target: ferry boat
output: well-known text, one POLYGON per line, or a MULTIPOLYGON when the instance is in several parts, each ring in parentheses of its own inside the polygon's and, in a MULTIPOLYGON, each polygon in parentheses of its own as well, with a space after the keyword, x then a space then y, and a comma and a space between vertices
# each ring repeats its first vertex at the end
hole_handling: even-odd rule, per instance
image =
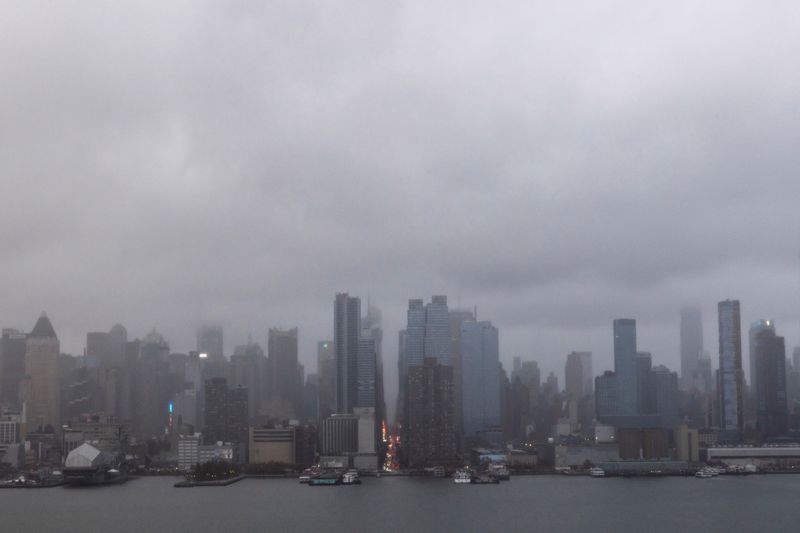
POLYGON ((347 485, 354 485, 361 484, 361 480, 357 471, 355 470, 349 470, 343 474, 342 479, 342 484, 347 485))
POLYGON ((592 477, 605 477, 605 471, 602 469, 598 467, 592 467, 589 472, 592 477))
POLYGON ((342 475, 336 472, 328 472, 312 476, 308 482, 309 486, 325 486, 340 485, 342 482, 342 475))
POLYGON ((468 469, 458 469, 453 476, 454 483, 459 484, 468 484, 472 483, 472 472, 468 469))

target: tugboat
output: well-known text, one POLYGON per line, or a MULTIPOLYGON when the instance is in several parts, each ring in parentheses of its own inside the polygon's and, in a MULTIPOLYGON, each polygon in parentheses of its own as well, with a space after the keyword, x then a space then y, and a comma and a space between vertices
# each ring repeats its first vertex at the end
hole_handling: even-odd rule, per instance
POLYGON ((361 480, 357 471, 355 470, 346 471, 342 477, 342 484, 347 485, 354 485, 361 484, 361 480))
POLYGON ((459 484, 472 484, 472 474, 470 470, 466 468, 461 468, 463 469, 458 469, 455 473, 453 477, 454 483, 459 484))

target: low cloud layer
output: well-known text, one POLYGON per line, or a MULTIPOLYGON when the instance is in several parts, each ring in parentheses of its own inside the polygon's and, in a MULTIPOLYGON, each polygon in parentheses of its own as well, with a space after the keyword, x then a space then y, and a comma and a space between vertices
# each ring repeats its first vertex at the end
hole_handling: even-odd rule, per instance
POLYGON ((716 301, 741 298, 744 322, 772 316, 791 347, 800 340, 800 262, 798 244, 800 93, 798 6, 792 2, 641 2, 528 2, 464 6, 460 1, 402 5, 395 2, 40 2, 6 3, 0 22, 0 233, 1 325, 30 329, 42 308, 48 311, 67 351, 82 353, 85 333, 123 322, 133 337, 159 327, 177 352, 193 348, 195 326, 214 320, 225 325, 228 350, 251 334, 261 340, 270 326, 299 326, 303 361, 314 371, 314 341, 332 336, 332 300, 340 290, 371 298, 384 311, 386 365, 395 366, 396 331, 403 327, 406 299, 445 293, 453 306, 473 307, 500 327, 502 358, 535 358, 561 376, 565 354, 576 348, 595 351, 597 372, 611 365, 611 320, 626 315, 640 320, 640 343, 657 361, 678 369, 678 309, 687 303, 703 307, 707 348, 716 354, 716 301))

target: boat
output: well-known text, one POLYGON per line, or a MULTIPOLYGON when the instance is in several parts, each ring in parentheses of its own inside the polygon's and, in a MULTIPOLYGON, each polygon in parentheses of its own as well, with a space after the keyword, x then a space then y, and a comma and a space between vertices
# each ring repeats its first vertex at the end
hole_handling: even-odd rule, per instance
POLYGON ((433 468, 433 476, 437 478, 442 478, 446 477, 446 472, 444 467, 442 466, 436 466, 434 467, 433 468))
POLYGON ((605 471, 602 469, 598 467, 592 467, 589 472, 592 478, 593 477, 605 477, 605 471))
POLYGON ((463 469, 458 469, 453 476, 454 483, 459 484, 468 484, 472 483, 473 479, 472 478, 472 474, 470 470, 465 468, 463 469))
POLYGON ((713 476, 711 473, 704 469, 701 469, 695 473, 694 477, 704 479, 712 478, 713 476))
POLYGON ((309 486, 323 486, 340 485, 342 482, 342 475, 336 472, 329 472, 311 476, 309 483, 308 481, 309 486))
POLYGON ((489 474, 497 479, 497 480, 502 481, 510 480, 510 474, 508 469, 505 464, 499 463, 490 465, 488 472, 489 474))
POLYGON ((361 484, 361 480, 357 471, 355 470, 349 470, 343 474, 342 479, 342 484, 347 485, 354 485, 361 484))

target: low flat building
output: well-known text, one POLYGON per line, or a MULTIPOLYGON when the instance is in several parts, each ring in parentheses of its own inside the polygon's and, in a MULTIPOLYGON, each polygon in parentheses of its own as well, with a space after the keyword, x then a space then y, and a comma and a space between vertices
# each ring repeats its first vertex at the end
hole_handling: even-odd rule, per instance
POLYGON ((248 464, 278 462, 288 464, 296 464, 296 428, 294 427, 272 429, 251 427, 249 434, 249 451, 248 464))
POLYGON ((749 447, 746 446, 714 447, 705 450, 705 457, 708 462, 720 462, 730 465, 742 465, 751 464, 761 467, 771 467, 780 468, 794 466, 800 466, 800 444, 781 446, 749 447))

